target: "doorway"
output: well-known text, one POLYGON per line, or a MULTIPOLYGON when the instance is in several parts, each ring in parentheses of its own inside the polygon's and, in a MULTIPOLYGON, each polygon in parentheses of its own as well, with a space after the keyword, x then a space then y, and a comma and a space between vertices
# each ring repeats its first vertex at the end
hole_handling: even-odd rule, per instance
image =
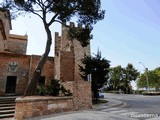
POLYGON ((17 77, 18 76, 7 76, 6 90, 6 92, 5 90, 6 94, 10 95, 13 94, 11 95, 15 94, 16 85, 17 77))

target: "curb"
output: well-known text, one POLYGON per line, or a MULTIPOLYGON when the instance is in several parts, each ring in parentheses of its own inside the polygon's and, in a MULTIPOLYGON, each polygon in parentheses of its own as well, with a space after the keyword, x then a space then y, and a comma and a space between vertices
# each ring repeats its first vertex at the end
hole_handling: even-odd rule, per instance
POLYGON ((121 101, 109 99, 105 99, 109 102, 103 104, 95 105, 93 105, 92 110, 99 110, 97 111, 102 110, 115 107, 116 108, 120 108, 126 106, 126 103, 121 101))
MULTIPOLYGON (((116 102, 114 104, 112 103, 114 105, 109 105, 109 107, 122 107, 126 106, 126 103, 121 101, 115 100, 109 100, 110 103, 110 101, 114 102, 112 101, 116 102)), ((108 102, 108 104, 109 104, 109 103, 108 102)))

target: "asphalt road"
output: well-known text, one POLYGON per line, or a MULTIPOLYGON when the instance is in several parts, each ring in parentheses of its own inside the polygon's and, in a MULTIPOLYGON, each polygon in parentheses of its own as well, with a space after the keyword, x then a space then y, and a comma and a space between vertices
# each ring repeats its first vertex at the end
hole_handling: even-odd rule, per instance
MULTIPOLYGON (((106 100, 107 98, 115 100, 119 100, 127 104, 125 106, 118 109, 120 111, 124 111, 128 113, 127 115, 131 117, 137 118, 137 119, 141 120, 145 120, 150 118, 159 117, 160 115, 160 96, 151 96, 135 95, 119 94, 106 94, 105 96, 106 100)), ((157 118, 157 120, 159 120, 160 118, 157 118)))

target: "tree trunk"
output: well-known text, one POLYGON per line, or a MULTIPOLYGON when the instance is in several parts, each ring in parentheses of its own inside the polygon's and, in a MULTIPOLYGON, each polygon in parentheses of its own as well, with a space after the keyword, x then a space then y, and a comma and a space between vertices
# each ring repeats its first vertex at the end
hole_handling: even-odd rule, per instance
POLYGON ((42 55, 40 60, 34 71, 33 75, 29 81, 27 86, 26 87, 24 94, 24 96, 36 95, 35 94, 35 92, 37 84, 41 75, 41 72, 46 61, 48 57, 49 51, 50 53, 50 48, 52 43, 52 39, 51 32, 48 25, 47 26, 46 22, 43 21, 46 33, 47 33, 47 41, 45 51, 43 55, 42 55))

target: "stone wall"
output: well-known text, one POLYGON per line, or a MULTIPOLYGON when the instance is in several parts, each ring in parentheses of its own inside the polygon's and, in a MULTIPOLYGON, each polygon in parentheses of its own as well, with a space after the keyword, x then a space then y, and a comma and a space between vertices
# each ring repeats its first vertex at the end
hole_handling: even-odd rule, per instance
POLYGON ((4 51, 4 45, 6 38, 6 33, 5 33, 3 21, 0 19, 0 50, 1 52, 4 51))
POLYGON ((4 49, 4 40, 5 42, 3 35, 2 31, 1 33, 2 29, 1 31, 2 26, 1 25, 2 25, 0 20, 0 49, 1 53, 4 49))
POLYGON ((61 51, 61 55, 60 64, 61 62, 60 67, 61 72, 60 76, 60 80, 65 81, 73 81, 74 79, 74 57, 72 52, 67 51, 63 51, 62 53, 61 51))
POLYGON ((4 53, 0 53, 0 58, 2 58, 4 59, 1 59, 0 66, 1 70, 0 71, 0 89, 1 93, 0 95, 5 95, 6 85, 7 80, 7 76, 17 76, 16 87, 16 91, 15 91, 17 95, 19 95, 23 94, 24 90, 25 87, 28 81, 29 64, 29 56, 20 55, 16 54, 4 53), (14 69, 12 68, 13 66, 14 68, 14 69))
MULTIPOLYGON (((48 57, 46 62, 42 70, 41 76, 45 76, 45 84, 50 84, 51 79, 55 78, 54 77, 54 58, 52 57, 48 57)), ((42 56, 32 55, 30 58, 30 67, 29 74, 29 78, 30 80, 36 67, 41 57, 42 56)))
POLYGON ((36 96, 30 96, 18 98, 16 100, 16 106, 15 115, 15 119, 20 120, 24 119, 25 118, 31 118, 39 116, 47 115, 52 114, 64 112, 68 111, 72 111, 86 109, 91 109, 92 107, 92 103, 91 88, 91 84, 90 82, 82 81, 71 81, 67 82, 61 82, 62 85, 64 85, 66 89, 70 89, 71 93, 72 91, 73 96, 66 97, 62 97, 36 96))
POLYGON ((92 108, 92 99, 91 86, 91 82, 85 81, 64 81, 66 82, 61 82, 61 83, 67 90, 69 89, 73 95, 74 104, 74 108, 75 110, 84 109, 88 109, 92 108))
POLYGON ((16 103, 15 114, 14 118, 17 120, 21 120, 26 118, 30 119, 29 118, 51 114, 63 112, 69 111, 73 111, 73 97, 55 97, 37 96, 31 97, 33 96, 28 97, 30 96, 21 98, 20 97, 16 99, 16 103))
POLYGON ((79 66, 80 65, 82 65, 81 60, 82 59, 83 59, 85 55, 91 56, 90 55, 90 45, 86 46, 87 47, 82 47, 79 41, 75 40, 73 41, 74 47, 74 52, 75 66, 75 70, 74 68, 75 72, 74 70, 75 73, 74 80, 83 80, 80 75, 79 66))
POLYGON ((92 107, 92 96, 91 87, 91 83, 86 81, 74 81, 73 84, 73 97, 74 105, 76 106, 74 106, 76 110, 83 109, 91 109, 92 107))
POLYGON ((11 30, 11 25, 10 14, 8 10, 2 10, 4 11, 0 11, 0 19, 2 20, 4 28, 4 32, 6 35, 7 38, 9 36, 10 28, 11 30))
POLYGON ((26 54, 27 46, 28 36, 26 35, 23 36, 10 34, 7 41, 6 40, 5 47, 6 51, 14 53, 21 54, 25 55, 26 54))
MULTIPOLYGON (((74 81, 74 80, 78 81, 82 80, 81 75, 80 77, 79 65, 81 65, 81 59, 84 58, 84 55, 90 55, 90 45, 86 46, 87 47, 82 47, 79 41, 75 40, 75 39, 72 41, 68 39, 68 34, 67 36, 68 30, 68 29, 63 23, 62 28, 62 34, 60 37, 59 35, 56 31, 55 36, 55 72, 58 74, 55 74, 55 78, 60 79, 63 81, 67 81, 69 80, 74 81)), ((69 26, 71 27, 75 27, 74 23, 71 22, 69 26)), ((77 27, 83 27, 79 25, 78 25, 77 27)))
MULTIPOLYGON (((0 52, 0 58, 4 58, 2 59, 0 59, 1 60, 0 65, 1 70, 0 71, 0 96, 5 95, 6 86, 7 82, 7 76, 15 76, 17 77, 16 86, 15 94, 17 95, 21 95, 23 94, 29 79, 33 72, 40 58, 40 56, 29 56, 25 55, 15 54, 0 52), (14 66, 15 66, 15 70, 10 69, 14 66)), ((45 79, 46 84, 50 84, 50 80, 53 79, 54 75, 54 62, 53 57, 48 57, 48 58, 45 64, 42 72, 42 76, 46 76, 45 79)))

